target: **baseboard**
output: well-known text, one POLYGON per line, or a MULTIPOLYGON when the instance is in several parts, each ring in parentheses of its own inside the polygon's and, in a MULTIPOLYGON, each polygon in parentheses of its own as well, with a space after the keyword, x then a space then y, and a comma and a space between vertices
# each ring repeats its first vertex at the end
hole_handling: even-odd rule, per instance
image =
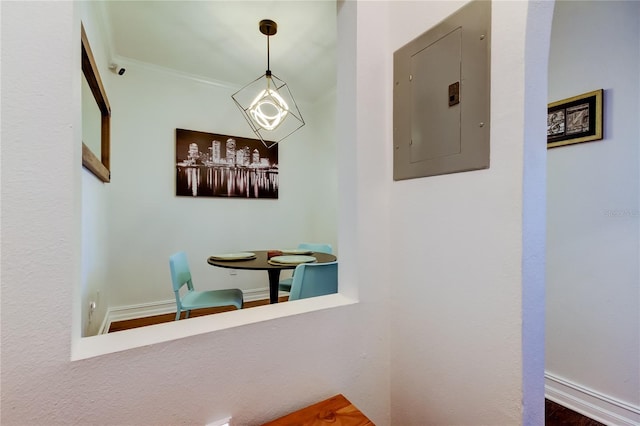
MULTIPOLYGON (((175 299, 146 303, 115 307, 109 308, 99 330, 99 334, 104 334, 108 333, 112 322, 127 320, 171 313, 176 313, 176 304, 175 299)), ((262 288, 243 290, 243 298, 245 302, 250 302, 269 299, 269 288, 262 288)), ((280 296, 289 294, 284 292, 280 292, 280 296)))
POLYGON ((602 423, 606 425, 615 426, 636 426, 640 425, 640 407, 629 404, 549 373, 545 373, 545 397, 570 409, 602 423))
POLYGON ((111 321, 108 320, 108 312, 104 317, 102 322, 98 330, 98 334, 104 334, 108 333, 110 325, 111 325, 111 321))

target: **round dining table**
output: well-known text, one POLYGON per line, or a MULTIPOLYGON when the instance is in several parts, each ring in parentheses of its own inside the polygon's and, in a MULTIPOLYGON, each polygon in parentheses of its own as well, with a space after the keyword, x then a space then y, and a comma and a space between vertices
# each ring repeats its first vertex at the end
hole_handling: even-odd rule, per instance
MULTIPOLYGON (((269 295, 271 304, 278 303, 279 286, 280 274, 281 270, 294 269, 298 264, 279 264, 269 263, 268 250, 248 250, 248 252, 255 253, 255 258, 236 260, 221 260, 212 256, 207 259, 208 264, 218 267, 241 270, 267 270, 269 281, 269 295)), ((318 252, 313 252, 307 255, 317 258, 315 263, 325 263, 332 262, 337 260, 336 256, 330 254, 318 252)))

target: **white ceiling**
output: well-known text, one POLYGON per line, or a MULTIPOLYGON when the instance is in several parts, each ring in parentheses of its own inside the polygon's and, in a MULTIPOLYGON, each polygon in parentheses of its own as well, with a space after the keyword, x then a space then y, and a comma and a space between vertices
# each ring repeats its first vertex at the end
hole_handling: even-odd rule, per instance
POLYGON ((336 78, 336 0, 298 1, 108 1, 104 2, 105 23, 114 61, 125 59, 151 64, 239 88, 263 75, 267 66, 267 37, 258 30, 258 22, 263 19, 273 19, 278 25, 278 33, 270 38, 270 67, 274 75, 286 81, 297 100, 313 101, 335 86, 336 78))

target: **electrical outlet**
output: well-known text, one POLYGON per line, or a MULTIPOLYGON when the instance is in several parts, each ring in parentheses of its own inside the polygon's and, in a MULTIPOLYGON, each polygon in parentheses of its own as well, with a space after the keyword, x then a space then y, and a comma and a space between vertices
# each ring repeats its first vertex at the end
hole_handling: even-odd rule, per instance
POLYGON ((230 269, 229 273, 232 277, 233 276, 237 275, 237 270, 233 269, 230 269))
POLYGON ((89 304, 88 315, 88 324, 91 324, 92 317, 95 310, 97 306, 97 304, 95 301, 91 301, 89 304))

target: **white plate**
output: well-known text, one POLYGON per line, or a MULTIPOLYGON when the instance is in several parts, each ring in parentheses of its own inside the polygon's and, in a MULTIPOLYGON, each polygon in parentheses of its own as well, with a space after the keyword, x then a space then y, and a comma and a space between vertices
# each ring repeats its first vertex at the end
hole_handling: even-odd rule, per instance
POLYGON ((275 264, 285 265, 289 265, 314 262, 318 260, 314 256, 295 255, 289 255, 287 256, 276 256, 270 259, 270 263, 271 262, 275 264))
POLYGON ((252 259, 256 257, 255 253, 251 252, 236 252, 238 253, 233 253, 219 254, 211 256, 212 259, 217 260, 223 261, 240 260, 247 260, 252 259))
POLYGON ((286 255, 308 255, 314 252, 312 250, 304 249, 284 249, 280 251, 286 255))

